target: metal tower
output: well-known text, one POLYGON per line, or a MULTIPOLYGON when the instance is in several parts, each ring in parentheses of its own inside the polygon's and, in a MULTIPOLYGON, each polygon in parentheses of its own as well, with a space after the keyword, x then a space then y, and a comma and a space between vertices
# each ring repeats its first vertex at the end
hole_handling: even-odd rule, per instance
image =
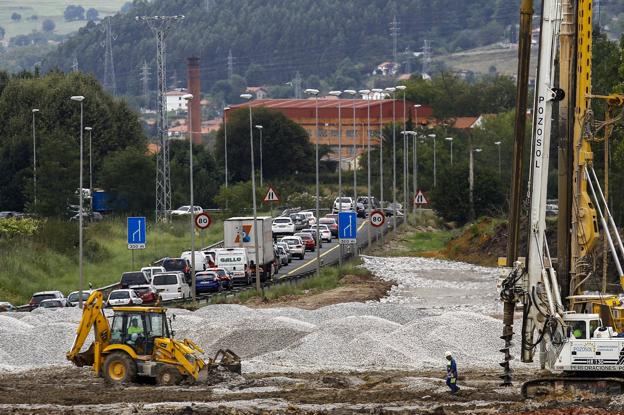
POLYGON ((79 70, 79 66, 78 62, 77 57, 75 57, 73 58, 72 67, 72 72, 78 72, 79 70))
POLYGON ((157 107, 158 116, 157 121, 157 128, 160 146, 160 150, 157 155, 156 182, 156 195, 155 218, 157 222, 167 222, 171 205, 171 192, 169 158, 169 141, 167 131, 168 128, 166 114, 166 42, 167 30, 175 23, 180 20, 184 19, 184 15, 177 15, 175 16, 138 16, 135 20, 145 22, 152 31, 156 38, 156 58, 158 82, 157 107))
POLYGON ((302 79, 300 74, 298 70, 295 75, 295 77, 292 82, 294 90, 295 99, 301 99, 302 97, 302 79))
POLYGON ((390 33, 393 39, 393 61, 396 65, 397 61, 397 55, 398 37, 400 29, 399 22, 397 21, 396 14, 393 18, 393 20, 390 25, 390 33))
POLYGON ((428 40, 424 40, 424 44, 422 50, 422 71, 421 69, 422 74, 427 74, 429 70, 429 66, 431 62, 431 42, 428 40))
POLYGON ((227 65, 228 79, 231 80, 234 72, 234 58, 232 55, 231 49, 230 48, 229 53, 227 59, 227 65))
POLYGON ((104 85, 104 88, 110 92, 114 95, 116 94, 116 83, 115 76, 114 63, 112 49, 112 40, 117 38, 112 35, 111 24, 111 17, 106 18, 104 23, 105 39, 104 43, 105 51, 104 85))

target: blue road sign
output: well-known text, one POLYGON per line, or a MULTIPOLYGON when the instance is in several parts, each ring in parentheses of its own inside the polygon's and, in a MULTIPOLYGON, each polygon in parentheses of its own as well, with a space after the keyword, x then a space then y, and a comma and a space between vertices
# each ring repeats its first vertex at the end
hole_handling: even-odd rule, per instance
POLYGON ((145 249, 146 243, 146 217, 127 217, 127 235, 128 249, 145 249))
POLYGON ((357 229, 357 217, 355 212, 350 211, 348 212, 339 212, 338 222, 339 228, 338 236, 342 243, 356 243, 357 229))

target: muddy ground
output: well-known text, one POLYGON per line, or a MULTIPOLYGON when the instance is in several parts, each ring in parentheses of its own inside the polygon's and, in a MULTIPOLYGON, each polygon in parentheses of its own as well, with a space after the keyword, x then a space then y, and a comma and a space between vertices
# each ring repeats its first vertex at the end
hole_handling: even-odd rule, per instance
POLYGON ((147 383, 111 388, 85 368, 66 367, 0 375, 0 413, 23 414, 215 414, 347 414, 351 413, 374 414, 396 413, 427 414, 532 414, 565 415, 596 414, 624 414, 622 401, 608 397, 588 394, 566 395, 551 398, 526 401, 521 398, 519 385, 529 374, 517 374, 515 387, 500 388, 498 374, 484 371, 471 371, 460 376, 461 391, 454 396, 448 394, 441 372, 377 372, 355 373, 273 374, 215 375, 211 383, 168 387, 158 387, 147 383))
POLYGON ((300 296, 295 295, 282 297, 272 300, 253 298, 245 302, 244 305, 253 308, 286 307, 295 307, 303 309, 311 310, 330 305, 348 302, 363 302, 371 300, 375 301, 385 297, 394 284, 392 282, 384 281, 372 275, 347 275, 340 280, 340 286, 336 288, 319 293, 300 296))

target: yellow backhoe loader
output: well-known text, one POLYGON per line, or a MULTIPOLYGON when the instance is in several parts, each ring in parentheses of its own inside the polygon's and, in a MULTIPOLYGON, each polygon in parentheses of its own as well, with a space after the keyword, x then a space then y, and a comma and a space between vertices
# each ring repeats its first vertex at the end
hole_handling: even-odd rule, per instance
POLYGON ((175 385, 184 380, 193 381, 206 379, 209 369, 221 366, 232 372, 241 373, 240 358, 230 350, 219 350, 213 359, 204 360, 199 356, 205 352, 190 339, 178 340, 174 339, 165 308, 161 307, 114 307, 111 325, 104 313, 102 292, 94 291, 83 305, 83 315, 72 347, 66 358, 79 367, 91 366, 96 375, 104 378, 108 383, 117 384, 133 382, 138 376, 155 378, 158 385, 175 385), (93 327, 95 341, 85 352, 80 351, 93 327))

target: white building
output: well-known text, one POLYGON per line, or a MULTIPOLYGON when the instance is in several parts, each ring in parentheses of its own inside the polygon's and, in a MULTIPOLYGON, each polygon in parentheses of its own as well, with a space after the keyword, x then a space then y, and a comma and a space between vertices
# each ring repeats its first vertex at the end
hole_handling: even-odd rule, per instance
POLYGON ((187 111, 187 102, 182 97, 189 92, 185 89, 175 89, 177 90, 168 91, 166 94, 166 107, 167 111, 187 111))

